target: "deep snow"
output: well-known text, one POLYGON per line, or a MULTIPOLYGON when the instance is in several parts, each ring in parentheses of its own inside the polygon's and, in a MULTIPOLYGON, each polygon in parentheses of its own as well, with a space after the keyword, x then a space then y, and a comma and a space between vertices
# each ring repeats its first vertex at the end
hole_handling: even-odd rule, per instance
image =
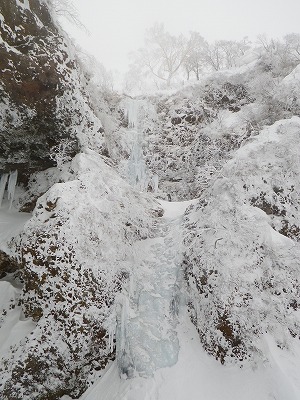
POLYGON ((19 234, 22 230, 26 221, 28 221, 31 215, 27 213, 22 213, 18 212, 13 209, 10 209, 10 202, 4 200, 3 205, 0 209, 0 249, 10 254, 10 251, 8 245, 9 240, 13 237, 19 234))
MULTIPOLYGON (((17 286, 11 277, 8 275, 0 281, 0 308, 7 313, 7 317, 3 319, 0 315, 0 359, 3 359, 9 352, 9 347, 18 344, 28 334, 34 329, 35 325, 30 319, 25 319, 20 306, 18 306, 18 300, 20 296, 21 288, 17 286)), ((30 218, 30 214, 24 213, 20 213, 10 209, 10 202, 4 201, 3 207, 0 210, 0 249, 9 254, 10 250, 8 244, 11 238, 15 236, 22 231, 25 223, 30 218)))

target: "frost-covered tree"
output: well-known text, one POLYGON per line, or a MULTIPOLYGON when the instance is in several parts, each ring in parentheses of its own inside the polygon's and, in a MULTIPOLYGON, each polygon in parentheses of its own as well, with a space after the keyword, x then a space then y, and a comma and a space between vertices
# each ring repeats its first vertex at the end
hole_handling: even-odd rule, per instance
POLYGON ((114 91, 114 82, 113 71, 109 70, 92 55, 87 53, 81 49, 77 49, 77 53, 79 58, 79 62, 82 69, 85 75, 91 94, 95 93, 95 90, 104 94, 114 91))
POLYGON ((292 34, 285 35, 282 40, 278 39, 269 38, 265 35, 259 35, 257 39, 258 48, 255 49, 261 57, 261 61, 264 66, 266 71, 270 71, 272 75, 277 77, 284 76, 291 72, 294 67, 300 62, 300 34, 290 33, 292 34))
POLYGON ((298 33, 292 33, 285 35, 283 38, 284 43, 288 50, 288 52, 291 58, 292 59, 296 62, 299 63, 300 61, 300 34, 298 33))
POLYGON ((76 25, 81 28, 86 29, 83 24, 80 20, 77 9, 71 0, 42 0, 47 6, 50 11, 56 16, 65 18, 71 23, 76 25))
POLYGON ((197 32, 190 32, 189 45, 189 50, 186 57, 184 61, 184 66, 187 76, 187 80, 189 80, 191 73, 195 74, 197 80, 199 80, 201 71, 205 63, 205 51, 208 45, 204 38, 197 32))
POLYGON ((207 66, 216 71, 227 68, 235 67, 237 62, 238 58, 242 56, 249 47, 246 39, 241 41, 219 40, 206 46, 205 59, 207 66))
POLYGON ((183 35, 176 36, 166 32, 163 24, 155 24, 153 27, 146 31, 145 40, 145 46, 133 54, 134 64, 147 73, 151 74, 160 80, 164 80, 169 88, 170 85, 173 78, 183 65, 191 49, 191 41, 186 39, 183 35))

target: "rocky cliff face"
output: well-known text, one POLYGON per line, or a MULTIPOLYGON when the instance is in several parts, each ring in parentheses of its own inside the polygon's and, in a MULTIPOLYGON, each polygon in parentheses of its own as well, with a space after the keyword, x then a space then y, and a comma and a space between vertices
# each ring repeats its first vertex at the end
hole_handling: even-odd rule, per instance
POLYGON ((0 131, 1 144, 0 151, 0 167, 2 172, 19 170, 19 180, 26 183, 31 173, 35 171, 40 171, 57 164, 57 157, 71 158, 77 152, 79 147, 83 145, 94 136, 98 135, 97 143, 92 143, 100 150, 104 144, 101 138, 102 126, 93 114, 88 96, 84 91, 84 84, 83 77, 77 65, 72 47, 55 23, 45 3, 37 0, 15 1, 4 0, 0 5, 0 22, 1 30, 0 53, 0 66, 1 70, 0 87, 1 114, 0 131), (83 134, 89 131, 89 139, 83 134), (79 138, 81 134, 81 143, 79 138))
MULTIPOLYGON (((254 137, 267 125, 271 125, 278 120, 292 117, 299 114, 297 82, 299 72, 297 68, 287 77, 282 69, 280 76, 275 65, 275 71, 267 67, 268 59, 258 59, 248 65, 231 71, 219 72, 203 77, 201 81, 182 89, 170 95, 159 95, 150 97, 142 96, 138 99, 141 105, 138 128, 143 140, 142 147, 143 155, 150 176, 157 175, 159 184, 157 194, 163 198, 170 197, 173 201, 197 198, 211 183, 218 174, 225 162, 231 159, 239 148, 254 137)), ((123 123, 117 133, 124 138, 128 129, 125 108, 123 123)), ((121 101, 119 108, 124 109, 121 101)))
POLYGON ((63 69, 68 76, 74 65, 74 61, 70 60, 62 39, 45 5, 37 1, 24 2, 18 1, 5 1, 0 4, 1 22, 0 67, 2 72, 1 77, 1 164, 2 172, 18 169, 21 176, 28 177, 31 172, 44 169, 55 164, 50 155, 50 149, 59 143, 63 137, 69 137, 64 122, 56 116, 57 102, 57 97, 62 95, 68 84, 63 69))

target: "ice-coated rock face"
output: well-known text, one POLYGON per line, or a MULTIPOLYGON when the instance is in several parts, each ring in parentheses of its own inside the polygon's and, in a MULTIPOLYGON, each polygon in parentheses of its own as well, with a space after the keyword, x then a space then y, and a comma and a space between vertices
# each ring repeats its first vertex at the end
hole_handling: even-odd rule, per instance
POLYGON ((121 101, 119 105, 127 119, 127 127, 120 127, 119 134, 129 142, 129 179, 134 185, 138 182, 141 189, 147 191, 153 191, 163 198, 170 198, 174 201, 181 200, 188 200, 199 196, 209 183, 212 177, 231 156, 232 152, 238 148, 243 140, 250 134, 245 125, 240 123, 236 130, 231 130, 222 125, 222 121, 231 116, 232 120, 236 119, 235 115, 246 105, 252 103, 254 99, 247 91, 245 75, 236 73, 229 77, 225 76, 208 77, 196 85, 181 89, 176 93, 168 96, 160 95, 153 97, 144 96, 136 99, 126 98, 121 101), (138 132, 140 141, 131 143, 133 130, 138 132))

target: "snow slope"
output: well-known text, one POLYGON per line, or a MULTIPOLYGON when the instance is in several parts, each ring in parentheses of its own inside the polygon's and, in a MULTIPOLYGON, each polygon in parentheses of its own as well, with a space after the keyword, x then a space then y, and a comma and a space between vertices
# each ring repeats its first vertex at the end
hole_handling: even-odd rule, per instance
POLYGON ((10 250, 7 244, 11 238, 18 235, 22 231, 24 224, 30 219, 30 214, 26 213, 20 213, 13 210, 9 210, 9 204, 4 205, 0 209, 0 249, 4 251, 10 255, 10 250))
MULTIPOLYGON (((17 345, 34 329, 35 325, 31 319, 26 319, 23 314, 22 309, 19 303, 21 292, 21 285, 17 285, 12 276, 6 274, 6 277, 0 280, 0 307, 2 314, 0 317, 0 360, 8 356, 10 347, 17 345)), ((4 251, 8 254, 10 254, 11 250, 8 244, 11 239, 21 233, 24 227, 24 224, 30 219, 30 214, 16 212, 16 211, 10 208, 8 201, 4 201, 2 208, 0 208, 0 250, 4 251)))

